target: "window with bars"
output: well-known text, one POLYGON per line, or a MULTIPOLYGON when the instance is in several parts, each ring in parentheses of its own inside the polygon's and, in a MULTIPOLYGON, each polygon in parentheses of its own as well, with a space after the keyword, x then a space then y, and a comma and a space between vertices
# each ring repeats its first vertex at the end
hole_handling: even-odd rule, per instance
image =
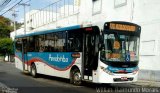
POLYGON ((102 9, 102 0, 93 0, 92 11, 92 15, 100 14, 102 9))
POLYGON ((114 0, 114 7, 117 8, 127 5, 127 0, 114 0))

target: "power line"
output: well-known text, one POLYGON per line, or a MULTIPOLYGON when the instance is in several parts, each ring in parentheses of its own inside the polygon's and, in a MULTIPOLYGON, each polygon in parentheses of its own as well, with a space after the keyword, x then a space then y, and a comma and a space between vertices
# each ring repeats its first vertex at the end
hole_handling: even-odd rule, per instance
MULTIPOLYGON (((9 1, 7 0, 6 0, 2 3, 4 4, 1 4, 1 6, 5 4, 5 3, 9 1)), ((10 1, 11 1, 12 0, 10 0, 10 1)))
POLYGON ((11 1, 12 0, 7 0, 5 1, 4 1, 2 5, 0 7, 1 10, 0 11, 2 11, 6 5, 10 3, 11 1))
POLYGON ((18 0, 14 0, 14 2, 10 3, 7 5, 5 6, 8 7, 13 5, 18 2, 16 1, 18 0))
POLYGON ((8 12, 15 7, 20 4, 23 0, 21 0, 9 9, 0 15, 2 16, 6 13, 8 12))

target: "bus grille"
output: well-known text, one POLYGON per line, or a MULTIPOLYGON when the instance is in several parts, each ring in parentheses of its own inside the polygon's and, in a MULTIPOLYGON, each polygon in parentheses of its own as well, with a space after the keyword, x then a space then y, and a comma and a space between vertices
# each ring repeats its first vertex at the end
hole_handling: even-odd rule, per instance
POLYGON ((114 78, 114 80, 113 78, 114 82, 118 82, 125 81, 133 81, 133 78, 124 78, 126 79, 122 78, 114 78))

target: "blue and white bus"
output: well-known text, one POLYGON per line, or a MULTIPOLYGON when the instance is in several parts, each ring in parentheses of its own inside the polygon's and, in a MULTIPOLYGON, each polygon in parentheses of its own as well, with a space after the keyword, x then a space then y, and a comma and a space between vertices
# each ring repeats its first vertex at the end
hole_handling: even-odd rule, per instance
POLYGON ((15 64, 17 68, 23 71, 31 73, 32 76, 35 77, 39 74, 41 74, 59 77, 70 79, 71 83, 76 85, 80 85, 82 81, 87 81, 95 83, 119 83, 132 82, 137 81, 138 68, 139 56, 139 46, 140 30, 141 32, 140 26, 132 23, 124 22, 106 22, 101 30, 98 26, 94 26, 84 27, 80 25, 73 26, 43 31, 36 32, 29 34, 16 36, 15 41, 15 64))

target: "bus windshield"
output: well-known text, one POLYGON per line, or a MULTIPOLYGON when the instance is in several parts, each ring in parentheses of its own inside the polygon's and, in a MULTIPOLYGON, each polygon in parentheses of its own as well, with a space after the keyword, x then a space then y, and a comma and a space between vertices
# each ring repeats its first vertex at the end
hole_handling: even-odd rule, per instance
POLYGON ((139 38, 138 36, 130 35, 126 35, 115 33, 112 33, 108 34, 104 34, 104 44, 103 48, 101 52, 101 59, 106 62, 106 61, 113 62, 138 62, 139 58, 139 38))

